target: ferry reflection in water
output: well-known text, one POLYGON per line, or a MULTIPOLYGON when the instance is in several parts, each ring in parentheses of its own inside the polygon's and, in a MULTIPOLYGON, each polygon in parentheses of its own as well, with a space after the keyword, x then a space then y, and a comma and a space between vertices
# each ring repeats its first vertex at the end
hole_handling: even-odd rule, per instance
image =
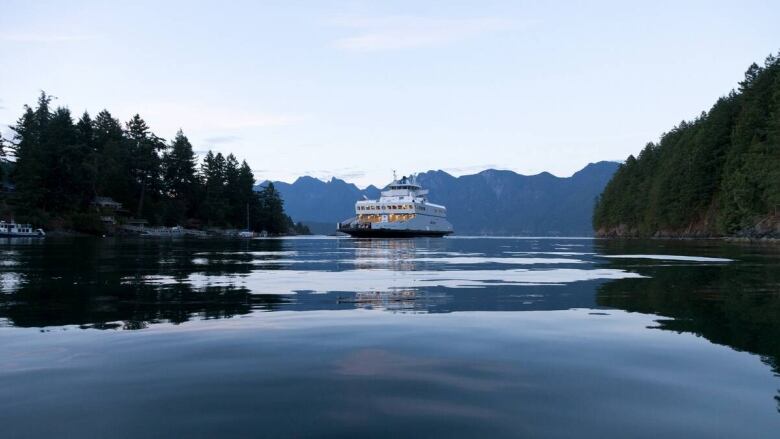
POLYGON ((358 292, 351 296, 341 296, 337 299, 339 303, 354 304, 356 308, 373 309, 378 309, 393 312, 428 312, 434 302, 441 304, 447 301, 451 296, 439 292, 439 294, 414 290, 400 290, 402 291, 382 292, 378 291, 368 292, 358 292))
POLYGON ((354 267, 360 269, 390 269, 400 271, 414 271, 417 267, 414 261, 416 256, 415 252, 418 239, 355 239, 347 241, 350 246, 354 246, 354 267))

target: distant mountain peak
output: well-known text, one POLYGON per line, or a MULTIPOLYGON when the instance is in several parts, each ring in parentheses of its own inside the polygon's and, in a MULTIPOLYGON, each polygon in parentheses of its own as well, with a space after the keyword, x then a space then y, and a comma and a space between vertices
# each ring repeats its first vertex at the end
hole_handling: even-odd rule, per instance
POLYGON ((325 183, 325 182, 312 176, 304 175, 305 176, 300 176, 291 184, 306 183, 325 183))
MULTIPOLYGON (((592 235, 591 220, 593 203, 620 164, 613 162, 590 163, 571 177, 558 177, 546 172, 534 175, 522 175, 510 170, 487 169, 475 174, 455 177, 443 170, 430 170, 416 175, 423 186, 431 190, 430 200, 448 206, 448 215, 458 234, 554 235, 592 235)), ((321 226, 320 232, 335 231, 335 223, 354 215, 354 203, 364 197, 375 199, 381 190, 372 184, 363 190, 334 176, 327 182, 311 177, 301 177, 291 184, 275 183, 285 202, 285 209, 294 220, 321 226)))
POLYGON ((599 161, 597 162, 591 162, 587 164, 587 165, 577 172, 580 172, 597 168, 613 168, 618 166, 623 162, 617 161, 599 161))
POLYGON ((601 161, 593 163, 589 163, 583 168, 572 175, 572 178, 577 178, 581 177, 585 175, 597 174, 601 175, 606 174, 612 175, 616 171, 620 165, 620 162, 608 161, 601 161))

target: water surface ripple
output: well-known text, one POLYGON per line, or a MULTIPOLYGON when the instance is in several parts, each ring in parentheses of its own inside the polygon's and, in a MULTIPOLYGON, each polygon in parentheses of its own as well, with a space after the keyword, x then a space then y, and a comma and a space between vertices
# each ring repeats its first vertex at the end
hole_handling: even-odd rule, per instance
POLYGON ((241 241, 80 239, 10 240, 0 241, 0 421, 4 437, 293 436, 606 437, 773 437, 780 429, 780 254, 777 247, 734 244, 711 241, 605 241, 582 238, 461 238, 390 240, 360 240, 322 237, 241 241))

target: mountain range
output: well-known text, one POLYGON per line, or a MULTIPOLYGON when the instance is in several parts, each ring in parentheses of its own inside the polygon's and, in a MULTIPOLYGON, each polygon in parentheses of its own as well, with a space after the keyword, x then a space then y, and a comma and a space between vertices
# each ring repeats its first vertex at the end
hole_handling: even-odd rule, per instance
MULTIPOLYGON (((449 219, 458 235, 572 236, 589 236, 593 234, 592 217, 594 203, 618 167, 620 163, 604 161, 588 165, 570 177, 558 177, 546 172, 528 176, 511 171, 490 169, 471 175, 456 177, 440 170, 417 174, 417 181, 425 188, 430 190, 429 201, 447 206, 449 219)), ((309 226, 314 233, 333 233, 337 222, 354 215, 354 202, 364 198, 377 198, 381 190, 373 185, 363 189, 334 177, 329 182, 306 176, 291 183, 273 182, 284 200, 286 212, 296 221, 301 221, 309 226)))

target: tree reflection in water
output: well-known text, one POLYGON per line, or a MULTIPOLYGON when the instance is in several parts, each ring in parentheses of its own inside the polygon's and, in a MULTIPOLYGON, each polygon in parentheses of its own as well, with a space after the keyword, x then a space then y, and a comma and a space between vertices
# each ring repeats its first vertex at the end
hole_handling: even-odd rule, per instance
POLYGON ((214 285, 194 283, 190 279, 192 274, 242 276, 252 271, 253 251, 273 253, 281 248, 281 242, 276 240, 257 241, 250 245, 247 241, 117 240, 74 239, 66 246, 44 242, 26 243, 20 251, 6 250, 4 256, 11 264, 16 280, 0 297, 0 316, 12 325, 22 327, 40 327, 70 325, 99 329, 142 329, 151 324, 165 322, 179 324, 196 317, 202 319, 225 318, 248 313, 255 309, 273 309, 290 299, 280 296, 251 294, 247 289, 230 284, 214 285), (173 281, 162 285, 146 282, 149 277, 169 277, 173 281))
MULTIPOLYGON (((716 250, 720 256, 731 251, 739 263, 705 265, 669 264, 642 261, 610 260, 607 265, 625 267, 630 263, 632 269, 648 277, 644 279, 626 279, 605 283, 598 288, 596 302, 600 306, 663 316, 653 328, 670 331, 693 333, 715 343, 756 354, 780 377, 780 267, 777 249, 743 247, 715 242, 702 244, 700 254, 716 250)), ((647 252, 648 243, 628 241, 604 241, 599 244, 599 252, 605 254, 626 254, 647 252)), ((690 253, 690 243, 661 242, 650 244, 659 247, 659 251, 668 253, 677 246, 684 247, 690 253)), ((780 388, 776 401, 780 412, 780 388)))
MULTIPOLYGON (((257 310, 312 310, 368 308, 397 312, 514 311, 584 308, 611 308, 661 316, 653 328, 695 334, 716 343, 758 355, 780 376, 780 255, 777 249, 739 246, 719 242, 617 241, 595 241, 593 250, 598 254, 671 254, 728 257, 736 263, 693 263, 635 259, 607 259, 594 256, 589 261, 592 268, 612 268, 639 273, 646 278, 568 283, 564 286, 536 286, 490 285, 483 288, 430 288, 404 289, 387 293, 345 290, 322 294, 270 295, 244 287, 241 282, 259 269, 328 270, 382 269, 401 272, 431 268, 424 256, 493 251, 509 243, 471 240, 365 240, 299 241, 292 246, 285 240, 218 241, 212 240, 121 240, 70 239, 8 242, 0 251, 0 318, 15 327, 45 327, 73 325, 83 328, 138 330, 157 323, 182 323, 194 319, 230 318, 257 310)), ((585 259, 589 249, 576 248, 585 259)), ((780 390, 775 398, 780 411, 780 390)))

